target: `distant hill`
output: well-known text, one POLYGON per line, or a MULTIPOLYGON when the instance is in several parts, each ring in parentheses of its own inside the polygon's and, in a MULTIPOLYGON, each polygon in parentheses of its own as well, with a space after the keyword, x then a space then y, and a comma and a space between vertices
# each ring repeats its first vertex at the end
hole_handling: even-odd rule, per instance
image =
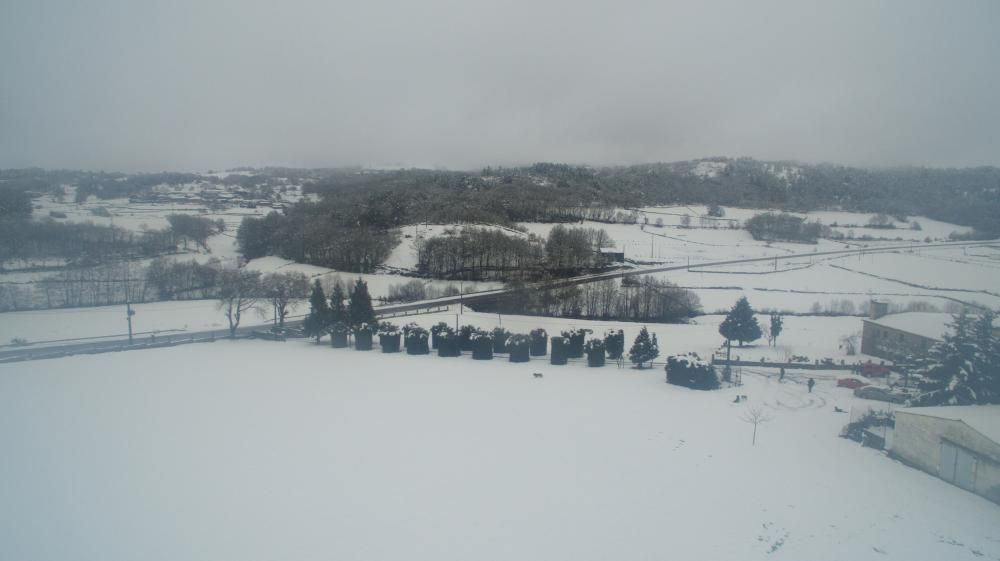
POLYGON ((834 165, 717 157, 689 161, 605 167, 542 163, 519 167, 488 167, 478 171, 331 169, 241 168, 238 173, 178 173, 132 174, 33 169, 0 171, 0 190, 41 192, 65 185, 77 186, 77 198, 129 196, 161 184, 192 183, 233 184, 263 192, 291 183, 303 185, 305 191, 323 195, 323 200, 303 214, 332 216, 339 221, 353 221, 365 226, 388 227, 419 221, 458 222, 562 221, 581 218, 581 208, 595 209, 663 204, 711 204, 803 210, 836 209, 883 213, 898 216, 923 215, 935 219, 974 227, 983 236, 1000 237, 1000 169, 992 167, 949 169, 911 167, 871 169, 834 165))

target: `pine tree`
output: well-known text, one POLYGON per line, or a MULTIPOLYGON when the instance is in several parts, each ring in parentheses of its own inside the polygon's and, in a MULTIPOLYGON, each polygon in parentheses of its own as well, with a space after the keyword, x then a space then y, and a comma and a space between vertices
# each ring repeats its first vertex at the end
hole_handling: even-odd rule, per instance
POLYGON ((917 361, 917 373, 925 379, 922 385, 924 392, 917 400, 917 405, 962 405, 1000 403, 1000 378, 997 340, 992 331, 993 314, 988 312, 973 320, 964 310, 954 317, 950 326, 951 332, 944 335, 942 341, 932 346, 926 355, 917 361))
POLYGON ((348 308, 348 312, 351 325, 356 326, 363 324, 375 325, 377 323, 366 281, 359 278, 350 294, 348 308))
POLYGON ((303 329, 306 335, 311 337, 315 337, 318 341, 326 331, 329 324, 330 317, 330 312, 324 292, 319 279, 315 279, 310 297, 310 312, 303 323, 303 329))
POLYGON ((772 314, 770 318, 770 328, 771 338, 775 347, 777 339, 781 332, 783 328, 783 318, 778 314, 772 314))
POLYGON ((347 323, 349 318, 344 304, 345 296, 343 288, 338 280, 334 285, 330 298, 329 315, 331 324, 339 322, 347 323))
POLYGON ((653 361, 659 354, 658 345, 655 334, 650 336, 646 327, 642 327, 629 352, 629 360, 641 369, 644 363, 653 361))
POLYGON ((1000 404, 1000 339, 994 329, 995 314, 991 311, 987 310, 980 315, 974 326, 975 337, 981 354, 980 365, 981 376, 978 382, 980 403, 1000 404))
POLYGON ((745 296, 740 298, 720 325, 719 332, 727 341, 727 346, 731 344, 731 340, 737 340, 741 348, 745 342, 751 342, 758 339, 763 335, 755 317, 753 310, 745 296))

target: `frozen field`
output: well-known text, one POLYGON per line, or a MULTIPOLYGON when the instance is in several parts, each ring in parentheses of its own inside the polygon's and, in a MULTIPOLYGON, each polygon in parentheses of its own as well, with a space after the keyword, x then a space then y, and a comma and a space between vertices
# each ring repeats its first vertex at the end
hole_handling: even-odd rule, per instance
POLYGON ((823 378, 811 395, 794 372, 785 383, 748 373, 743 388, 701 393, 665 385, 662 370, 589 369, 575 365, 554 368, 541 360, 523 364, 362 353, 306 343, 219 342, 206 345, 0 365, 0 558, 42 560, 302 559, 569 560, 609 559, 968 560, 1000 558, 1000 506, 836 436, 848 415, 832 412, 835 405, 850 411, 855 398, 823 378), (751 447, 751 426, 740 419, 746 407, 731 402, 738 392, 770 415, 751 447))

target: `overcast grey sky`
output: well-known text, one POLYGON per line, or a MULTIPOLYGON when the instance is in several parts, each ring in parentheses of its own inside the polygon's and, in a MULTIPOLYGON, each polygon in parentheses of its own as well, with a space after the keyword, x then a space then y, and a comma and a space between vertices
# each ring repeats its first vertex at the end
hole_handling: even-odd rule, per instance
POLYGON ((192 170, 249 165, 327 166, 361 164, 439 165, 454 168, 547 161, 601 164, 676 160, 719 155, 870 165, 1000 165, 1000 1, 669 2, 587 1, 284 1, 0 0, 0 167, 36 166, 135 171, 192 170))

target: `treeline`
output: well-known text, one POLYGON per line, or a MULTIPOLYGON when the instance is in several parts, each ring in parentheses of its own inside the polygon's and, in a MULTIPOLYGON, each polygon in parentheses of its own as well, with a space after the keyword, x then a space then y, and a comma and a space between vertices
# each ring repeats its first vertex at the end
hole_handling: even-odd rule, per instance
POLYGON ((499 229, 466 227, 423 240, 418 245, 418 273, 437 278, 459 278, 467 280, 498 280, 503 281, 572 276, 579 273, 604 266, 604 261, 599 251, 601 247, 612 246, 614 242, 604 229, 567 227, 560 224, 551 229, 546 240, 533 235, 510 235, 499 229))
POLYGON ((700 314, 702 310, 699 298, 694 292, 679 287, 668 281, 649 276, 644 276, 638 279, 627 277, 621 281, 612 280, 541 290, 534 288, 520 288, 491 302, 475 302, 470 305, 480 311, 497 311, 510 314, 533 315, 588 319, 646 322, 680 322, 700 314))
POLYGON ((465 227, 456 232, 449 232, 419 241, 417 271, 424 275, 437 278, 462 278, 468 280, 498 280, 505 281, 517 278, 529 278, 537 273, 542 264, 545 252, 541 240, 534 236, 520 236, 507 234, 501 230, 490 228, 465 227))
MULTIPOLYGON (((193 260, 182 261, 164 257, 153 260, 147 267, 131 260, 88 267, 64 269, 32 282, 0 282, 0 311, 101 306, 175 300, 219 299, 228 286, 227 270, 217 258, 204 263, 193 260)), ((285 303, 305 297, 309 281, 300 273, 275 273, 262 275, 258 273, 247 272, 243 277, 254 276, 253 297, 269 299, 284 295, 285 303)))
POLYGON ((349 211, 334 213, 325 212, 318 205, 300 204, 290 208, 285 215, 273 212, 262 218, 247 217, 242 222, 237 234, 237 240, 241 253, 248 259, 269 255, 276 255, 299 262, 353 272, 370 272, 385 260, 398 243, 398 234, 389 228, 363 223, 349 211))
POLYGON ((805 211, 832 208, 907 217, 917 215, 974 227, 983 235, 1000 236, 1000 169, 989 167, 957 169, 904 168, 867 169, 825 164, 820 165, 724 158, 611 167, 592 167, 545 163, 522 167, 489 167, 474 173, 427 170, 372 171, 353 168, 329 169, 251 168, 224 178, 181 173, 131 174, 36 169, 0 170, 0 190, 61 191, 62 185, 74 185, 81 200, 92 194, 103 198, 135 194, 159 184, 208 183, 236 184, 252 190, 296 182, 307 192, 322 194, 326 209, 354 208, 361 211, 357 223, 381 228, 416 222, 482 222, 507 224, 519 221, 568 221, 586 219, 607 220, 608 209, 660 204, 712 204, 805 211), (605 218, 582 216, 578 209, 605 209, 596 212, 605 218))
POLYGON ((830 237, 832 232, 830 228, 817 221, 813 222, 806 222, 803 218, 785 213, 764 213, 755 215, 744 223, 744 227, 755 240, 812 243, 816 243, 820 237, 830 237))
POLYGON ((206 250, 208 237, 226 228, 221 220, 213 221, 203 217, 179 214, 166 216, 171 227, 165 229, 136 232, 117 227, 90 223, 59 222, 51 219, 33 220, 23 217, 10 217, 0 220, 0 261, 63 258, 69 264, 87 266, 121 260, 155 256, 176 251, 181 242, 186 248, 188 239, 206 250))
POLYGON ((37 221, 25 219, 0 219, 0 260, 44 258, 59 257, 77 265, 91 265, 116 260, 152 256, 176 250, 175 235, 169 230, 150 231, 138 233, 112 226, 96 225, 92 223, 63 223, 48 219, 37 221))

